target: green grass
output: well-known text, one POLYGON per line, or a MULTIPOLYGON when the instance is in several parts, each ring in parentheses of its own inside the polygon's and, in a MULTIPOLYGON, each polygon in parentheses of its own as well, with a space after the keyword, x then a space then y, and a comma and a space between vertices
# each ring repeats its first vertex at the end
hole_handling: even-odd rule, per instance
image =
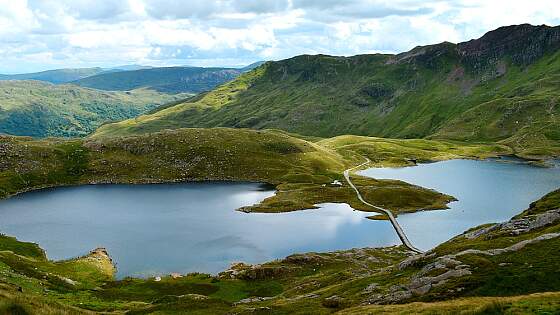
MULTIPOLYGON (((249 212, 283 212, 317 208, 316 204, 327 203, 347 203, 354 209, 365 211, 375 211, 357 199, 355 191, 345 184, 341 187, 330 187, 328 180, 313 182, 309 180, 303 183, 285 183, 277 186, 278 191, 275 195, 264 200, 256 205, 241 208, 241 210, 249 212)), ((353 175, 352 180, 366 200, 374 204, 391 209, 396 214, 404 212, 413 212, 419 209, 447 209, 447 204, 455 199, 451 196, 440 194, 436 194, 432 191, 400 181, 386 180, 379 180, 353 175)), ((306 178, 295 178, 299 181, 306 178)))
POLYGON ((21 256, 32 257, 38 259, 46 259, 46 256, 44 252, 37 244, 19 241, 12 237, 0 234, 0 250, 5 251, 9 251, 21 256))
POLYGON ((560 291, 560 279, 552 275, 551 270, 560 268, 560 263, 557 258, 558 249, 560 248, 560 242, 558 239, 549 241, 543 246, 530 246, 525 251, 505 254, 498 257, 489 257, 487 264, 480 264, 482 269, 477 271, 477 275, 484 276, 484 282, 471 293, 472 295, 493 296, 509 296, 536 292, 551 291, 560 291), (510 262, 511 264, 504 268, 499 266, 499 262, 510 262))
POLYGON ((174 129, 184 127, 189 127, 185 123, 195 115, 213 110, 218 109, 232 101, 237 99, 242 92, 247 90, 263 73, 264 68, 260 67, 243 75, 236 79, 221 86, 210 92, 201 94, 195 97, 190 99, 185 103, 181 103, 170 107, 166 107, 159 111, 140 116, 133 119, 105 125, 98 129, 93 135, 93 138, 128 135, 138 133, 156 132, 165 129, 174 129), (167 117, 173 117, 168 120, 167 117))
POLYGON ((456 299, 450 301, 430 303, 414 303, 399 305, 394 305, 380 306, 382 305, 357 307, 342 311, 340 314, 424 314, 462 314, 466 315, 499 314, 554 314, 560 307, 560 293, 546 293, 542 294, 536 294, 502 298, 476 297, 456 299))
POLYGON ((348 159, 356 161, 357 164, 364 161, 365 156, 373 162, 369 166, 378 166, 382 167, 393 166, 409 166, 414 164, 461 158, 467 158, 480 159, 494 156, 497 154, 510 154, 514 152, 507 146, 498 144, 478 144, 466 142, 446 141, 442 140, 438 141, 419 139, 393 139, 347 135, 343 135, 318 141, 318 144, 333 150, 348 159))

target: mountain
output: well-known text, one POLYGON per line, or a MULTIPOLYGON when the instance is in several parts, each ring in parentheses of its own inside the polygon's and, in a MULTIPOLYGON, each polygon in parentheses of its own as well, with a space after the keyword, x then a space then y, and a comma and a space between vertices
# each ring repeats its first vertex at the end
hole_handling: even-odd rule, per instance
POLYGON ((128 71, 122 71, 103 73, 78 80, 71 83, 79 86, 111 91, 126 91, 141 88, 146 88, 165 93, 197 93, 210 90, 221 84, 232 80, 241 74, 243 71, 238 69, 220 68, 182 67, 165 67, 161 68, 153 68, 128 71))
POLYGON ((100 68, 78 68, 74 69, 68 68, 70 69, 62 69, 50 70, 41 72, 22 74, 16 74, 10 75, 0 74, 0 80, 32 80, 43 81, 52 83, 57 84, 65 83, 77 80, 104 72, 107 70, 100 68))
POLYGON ((137 90, 129 92, 108 92, 89 89, 67 84, 59 85, 36 81, 0 81, 0 133, 38 137, 55 136, 83 136, 91 132, 103 123, 130 118, 151 110, 162 104, 176 100, 187 95, 170 95, 148 90, 137 90))
POLYGON ((155 67, 150 66, 146 66, 134 64, 130 65, 125 65, 113 67, 108 70, 115 71, 131 71, 145 69, 150 69, 155 67))
POLYGON ((304 55, 276 62, 269 62, 210 92, 154 113, 131 120, 103 126, 96 135, 121 135, 154 131, 167 128, 223 126, 257 128, 277 128, 301 134, 325 137, 343 134, 350 134, 405 138, 436 138, 466 141, 499 141, 514 148, 517 154, 527 156, 560 153, 560 107, 558 103, 560 96, 560 27, 538 26, 525 24, 499 28, 471 41, 455 44, 446 42, 434 45, 417 47, 408 52, 395 55, 382 54, 341 57, 318 55, 304 55))
POLYGON ((265 61, 258 61, 241 68, 238 69, 241 70, 243 72, 247 72, 256 68, 267 62, 265 61))
POLYGON ((263 64, 263 60, 241 68, 209 68, 187 67, 166 67, 162 68, 138 65, 125 65, 109 68, 92 68, 58 69, 33 73, 13 74, 0 74, 0 81, 15 80, 31 80, 42 81, 56 84, 73 83, 80 86, 110 91, 127 91, 145 87, 167 93, 197 93, 210 90, 219 85, 233 79, 242 73, 249 71, 263 64), (122 74, 114 75, 119 72, 127 72, 122 74))

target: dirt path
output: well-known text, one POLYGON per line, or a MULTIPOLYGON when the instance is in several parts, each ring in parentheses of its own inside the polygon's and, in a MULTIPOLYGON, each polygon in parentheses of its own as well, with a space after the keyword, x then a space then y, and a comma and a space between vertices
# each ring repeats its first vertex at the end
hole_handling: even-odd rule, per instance
POLYGON ((386 214, 397 233, 402 242, 406 247, 415 252, 420 253, 424 252, 413 246, 411 242, 408 239, 402 228, 399 224, 391 211, 387 209, 368 203, 363 197, 355 185, 351 182, 350 175, 350 171, 361 167, 371 162, 366 158, 367 161, 359 165, 344 171, 344 176, 349 185, 354 189, 359 200, 366 205, 371 207, 385 214, 386 214))

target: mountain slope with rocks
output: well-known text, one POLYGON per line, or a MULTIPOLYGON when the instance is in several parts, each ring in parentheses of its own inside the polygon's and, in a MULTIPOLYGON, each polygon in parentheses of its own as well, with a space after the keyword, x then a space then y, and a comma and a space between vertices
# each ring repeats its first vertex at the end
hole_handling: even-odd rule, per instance
POLYGON ((536 26, 525 24, 499 28, 486 34, 480 38, 459 44, 445 43, 415 48, 408 52, 395 55, 364 55, 345 57, 304 55, 276 62, 269 62, 231 82, 201 96, 151 114, 134 119, 104 126, 96 135, 119 135, 157 131, 165 128, 222 126, 244 128, 277 128, 301 134, 326 137, 344 134, 405 138, 434 138, 467 141, 497 141, 511 146, 517 153, 528 157, 538 155, 557 155, 560 151, 559 121, 560 27, 536 26))

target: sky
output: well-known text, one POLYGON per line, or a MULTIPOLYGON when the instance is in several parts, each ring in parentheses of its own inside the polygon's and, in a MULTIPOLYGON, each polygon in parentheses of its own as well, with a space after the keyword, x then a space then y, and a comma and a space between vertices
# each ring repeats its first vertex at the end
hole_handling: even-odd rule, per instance
POLYGON ((371 53, 396 53, 406 51, 416 46, 437 43, 444 41, 459 42, 482 36, 486 32, 501 26, 525 23, 555 25, 560 24, 560 1, 555 0, 354 0, 78 0, 0 0, 0 73, 24 73, 58 68, 109 67, 130 64, 161 66, 189 65, 196 66, 240 66, 263 60, 279 60, 302 54, 353 55, 371 53))

